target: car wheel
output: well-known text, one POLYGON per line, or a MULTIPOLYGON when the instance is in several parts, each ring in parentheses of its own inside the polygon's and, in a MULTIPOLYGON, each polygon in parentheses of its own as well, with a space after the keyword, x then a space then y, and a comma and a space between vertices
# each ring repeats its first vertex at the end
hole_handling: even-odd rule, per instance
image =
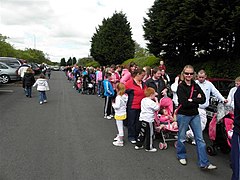
POLYGON ((2 85, 3 84, 5 84, 9 82, 10 81, 10 77, 7 75, 1 75, 0 77, 2 85))

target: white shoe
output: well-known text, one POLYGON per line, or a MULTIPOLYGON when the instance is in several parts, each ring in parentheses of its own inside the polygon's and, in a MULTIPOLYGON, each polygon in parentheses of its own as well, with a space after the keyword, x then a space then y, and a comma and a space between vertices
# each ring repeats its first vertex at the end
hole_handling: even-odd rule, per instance
POLYGON ((106 118, 110 120, 111 118, 111 116, 107 116, 106 118))
POLYGON ((115 141, 121 140, 119 138, 119 135, 118 135, 114 138, 114 142, 115 141))
POLYGON ((123 141, 114 141, 113 144, 114 146, 118 146, 122 147, 123 145, 123 141))
POLYGON ((43 104, 42 100, 41 102, 40 100, 40 104, 43 104))
POLYGON ((217 166, 216 166, 212 164, 207 165, 209 166, 201 167, 203 170, 212 170, 217 169, 217 166))
POLYGON ((187 163, 186 159, 179 159, 179 161, 182 165, 186 165, 187 163))
POLYGON ((196 145, 196 141, 194 140, 192 140, 192 145, 196 145))
POLYGON ((45 103, 47 103, 47 100, 42 101, 45 103))
POLYGON ((132 140, 130 141, 132 144, 136 144, 136 140, 132 140))
POLYGON ((155 148, 153 148, 149 150, 145 149, 145 151, 150 152, 157 152, 157 149, 155 148))
POLYGON ((138 150, 143 149, 143 146, 140 147, 138 146, 133 147, 136 149, 134 150, 138 150))
POLYGON ((111 114, 110 117, 113 118, 115 116, 111 114))

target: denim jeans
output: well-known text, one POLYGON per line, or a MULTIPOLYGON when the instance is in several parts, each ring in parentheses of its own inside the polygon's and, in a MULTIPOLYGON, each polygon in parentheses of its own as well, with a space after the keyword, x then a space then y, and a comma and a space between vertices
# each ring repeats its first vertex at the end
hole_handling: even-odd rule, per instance
POLYGON ((102 81, 98 81, 97 87, 97 91, 98 95, 102 95, 103 90, 102 89, 102 81))
POLYGON ((178 114, 177 117, 178 127, 179 131, 178 131, 177 150, 177 158, 180 159, 186 159, 186 152, 185 143, 184 145, 186 138, 186 132, 188 129, 189 124, 191 128, 192 129, 194 134, 194 138, 196 142, 197 151, 198 159, 198 164, 200 167, 204 167, 210 164, 207 156, 206 149, 206 145, 202 135, 201 123, 199 115, 189 116, 178 114))
POLYGON ((25 95, 31 97, 32 95, 32 87, 26 87, 25 90, 25 95))
POLYGON ((42 102, 45 100, 47 100, 46 93, 45 91, 39 91, 39 101, 42 102))

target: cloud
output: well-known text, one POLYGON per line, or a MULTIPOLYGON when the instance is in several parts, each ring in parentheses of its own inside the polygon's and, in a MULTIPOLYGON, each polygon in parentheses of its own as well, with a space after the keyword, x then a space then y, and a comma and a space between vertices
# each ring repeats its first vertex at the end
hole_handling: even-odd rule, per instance
POLYGON ((122 11, 126 16, 132 28, 133 39, 143 47, 145 47, 145 42, 143 38, 143 31, 142 27, 143 23, 143 18, 148 10, 153 4, 155 0, 89 0, 85 1, 81 0, 2 0, 0 6, 0 33, 6 36, 10 37, 9 42, 19 49, 32 48, 36 47, 38 49, 48 54, 52 61, 57 61, 59 62, 62 57, 68 58, 71 56, 75 56, 76 58, 80 58, 88 56, 91 45, 90 41, 98 26, 101 25, 103 18, 107 18, 112 16, 114 12, 118 12, 122 11))

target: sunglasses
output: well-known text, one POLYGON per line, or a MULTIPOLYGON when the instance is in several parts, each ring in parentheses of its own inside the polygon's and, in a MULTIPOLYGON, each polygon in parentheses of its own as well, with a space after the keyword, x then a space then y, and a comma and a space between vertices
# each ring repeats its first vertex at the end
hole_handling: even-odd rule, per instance
POLYGON ((185 75, 194 75, 194 73, 190 73, 184 72, 185 75))

